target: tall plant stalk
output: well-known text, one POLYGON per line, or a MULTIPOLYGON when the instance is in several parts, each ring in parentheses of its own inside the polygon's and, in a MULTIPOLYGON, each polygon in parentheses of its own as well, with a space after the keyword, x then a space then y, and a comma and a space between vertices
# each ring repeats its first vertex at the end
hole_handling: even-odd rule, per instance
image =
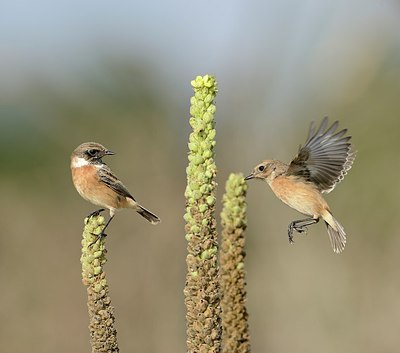
POLYGON ((116 334, 115 324, 114 309, 111 305, 111 301, 105 273, 103 267, 106 261, 105 237, 101 237, 94 245, 93 241, 98 237, 94 234, 100 234, 105 225, 104 218, 97 214, 86 219, 83 233, 81 263, 82 265, 82 282, 87 288, 88 299, 87 303, 89 315, 89 328, 92 353, 119 352, 116 334))
POLYGON ((187 270, 186 283, 184 291, 187 312, 186 316, 187 326, 187 351, 191 353, 219 353, 221 349, 220 294, 217 253, 218 249, 215 213, 216 166, 214 160, 215 134, 215 126, 214 116, 216 109, 214 103, 217 90, 215 78, 206 74, 204 77, 199 76, 191 82, 195 95, 191 98, 190 116, 190 124, 193 130, 189 137, 189 148, 187 174, 187 186, 185 192, 187 206, 184 218, 186 222, 187 258, 186 256, 187 270))
POLYGON ((222 339, 223 353, 250 353, 250 340, 248 326, 248 315, 245 304, 246 302, 246 288, 244 262, 246 254, 244 249, 245 243, 244 233, 247 227, 246 206, 246 199, 247 185, 242 174, 235 174, 231 173, 226 183, 226 189, 223 199, 223 209, 221 214, 222 232, 222 238, 220 254, 221 278, 221 282, 222 298, 221 302, 222 312, 222 339))

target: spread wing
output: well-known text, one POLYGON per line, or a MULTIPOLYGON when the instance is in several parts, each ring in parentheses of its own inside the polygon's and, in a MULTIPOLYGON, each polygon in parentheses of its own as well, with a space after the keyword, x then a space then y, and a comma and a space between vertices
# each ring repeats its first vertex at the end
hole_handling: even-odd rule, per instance
POLYGON ((315 184, 321 192, 329 192, 333 190, 337 183, 341 181, 351 167, 355 158, 355 153, 351 151, 351 144, 349 141, 352 136, 345 136, 347 129, 336 132, 338 125, 338 121, 335 121, 328 129, 328 118, 324 117, 317 132, 314 122, 311 125, 305 145, 299 149, 299 151, 295 158, 290 163, 287 173, 289 175, 295 175, 315 184))
POLYGON ((116 176, 107 165, 103 164, 103 167, 98 170, 98 173, 101 181, 107 186, 111 189, 115 191, 118 195, 125 197, 129 197, 135 201, 134 197, 130 194, 128 190, 123 184, 116 176))

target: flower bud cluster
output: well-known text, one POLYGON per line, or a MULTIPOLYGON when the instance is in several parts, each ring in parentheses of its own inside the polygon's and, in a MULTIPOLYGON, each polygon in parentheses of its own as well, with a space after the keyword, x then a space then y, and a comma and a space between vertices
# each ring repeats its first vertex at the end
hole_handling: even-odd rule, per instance
POLYGON ((216 166, 214 159, 215 136, 216 134, 214 116, 216 109, 214 103, 217 90, 215 78, 207 75, 203 77, 199 76, 191 82, 195 94, 191 99, 190 118, 189 122, 192 128, 189 138, 188 149, 187 186, 185 191, 186 203, 185 222, 186 239, 188 243, 188 254, 186 260, 188 271, 184 293, 187 310, 187 344, 188 352, 220 352, 221 327, 220 322, 220 296, 217 252, 218 248, 215 215, 216 166))
POLYGON ((93 243, 105 226, 104 217, 97 215, 86 219, 83 233, 81 262, 82 268, 82 283, 87 286, 88 299, 87 303, 89 315, 89 327, 92 350, 94 352, 119 352, 116 334, 115 323, 114 309, 111 305, 111 300, 109 296, 109 291, 103 266, 106 262, 105 238, 102 237, 93 243))
POLYGON ((244 233, 247 224, 246 211, 246 197, 247 185, 242 174, 231 174, 226 183, 226 189, 223 199, 223 209, 221 214, 222 228, 222 236, 220 256, 221 276, 221 287, 222 297, 221 301, 222 315, 222 337, 223 353, 240 352, 246 353, 250 352, 250 343, 248 325, 248 314, 245 306, 246 300, 244 260, 245 258, 245 240, 244 233))

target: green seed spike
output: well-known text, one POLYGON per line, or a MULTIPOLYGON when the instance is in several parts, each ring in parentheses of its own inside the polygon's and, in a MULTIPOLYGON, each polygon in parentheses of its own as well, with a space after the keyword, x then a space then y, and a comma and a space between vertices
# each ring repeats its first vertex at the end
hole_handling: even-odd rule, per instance
POLYGON ((216 168, 214 160, 215 132, 215 107, 214 102, 217 90, 215 78, 209 75, 196 77, 191 83, 194 90, 194 95, 190 101, 191 105, 190 110, 191 117, 189 121, 192 131, 189 137, 189 148, 187 174, 187 186, 185 192, 187 206, 184 218, 186 222, 185 226, 188 254, 186 260, 188 271, 184 292, 187 311, 187 352, 191 353, 206 352, 221 352, 220 293, 218 271, 217 247, 218 247, 216 230, 215 211, 216 168))
POLYGON ((231 174, 226 183, 226 189, 223 199, 223 209, 221 214, 222 226, 222 238, 220 256, 222 300, 221 299, 223 332, 222 339, 223 353, 250 353, 250 343, 248 327, 248 316, 245 305, 246 300, 244 263, 245 255, 244 247, 245 243, 244 232, 246 228, 246 195, 247 187, 242 174, 231 174))

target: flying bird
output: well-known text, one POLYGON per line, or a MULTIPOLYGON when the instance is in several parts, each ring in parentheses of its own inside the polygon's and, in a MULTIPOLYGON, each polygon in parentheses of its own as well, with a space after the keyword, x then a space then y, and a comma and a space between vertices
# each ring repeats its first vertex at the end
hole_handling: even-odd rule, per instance
POLYGON ((346 242, 346 234, 343 227, 334 217, 322 194, 331 192, 344 177, 352 166, 355 156, 350 142, 351 136, 346 136, 347 128, 337 132, 339 122, 337 120, 328 128, 328 118, 325 116, 317 130, 315 124, 311 123, 307 139, 303 147, 300 146, 298 153, 290 163, 286 164, 278 160, 265 160, 256 166, 251 174, 247 176, 244 180, 259 179, 266 181, 278 198, 292 208, 307 216, 307 218, 293 221, 288 226, 289 243, 293 243, 293 230, 302 233, 307 231, 307 227, 318 222, 322 218, 326 225, 330 241, 335 253, 343 252, 346 242))

